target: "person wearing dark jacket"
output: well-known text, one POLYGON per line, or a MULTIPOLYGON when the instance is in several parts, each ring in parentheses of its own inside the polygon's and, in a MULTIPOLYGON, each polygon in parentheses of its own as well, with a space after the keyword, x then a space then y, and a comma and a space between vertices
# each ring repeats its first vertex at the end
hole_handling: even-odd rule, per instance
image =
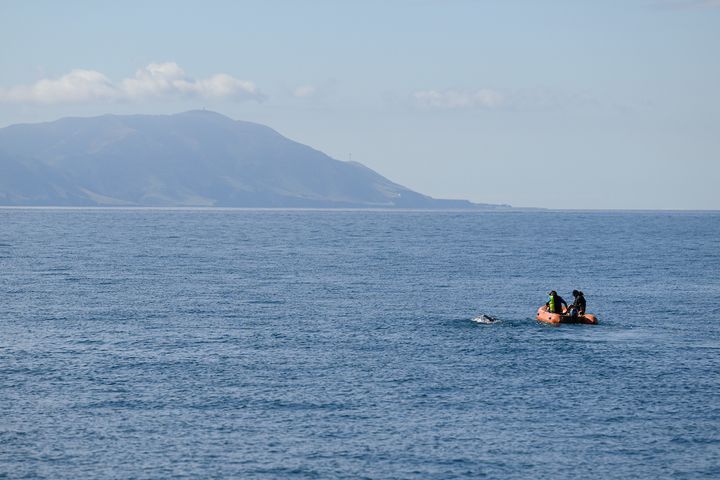
POLYGON ((563 310, 561 305, 563 305, 567 308, 568 306, 564 299, 558 295, 556 291, 552 291, 548 293, 549 297, 548 301, 546 305, 548 309, 548 312, 562 314, 563 310))
POLYGON ((572 293, 574 299, 573 303, 570 308, 574 307, 577 311, 579 315, 584 315, 586 312, 586 301, 583 292, 577 290, 573 290, 572 293))

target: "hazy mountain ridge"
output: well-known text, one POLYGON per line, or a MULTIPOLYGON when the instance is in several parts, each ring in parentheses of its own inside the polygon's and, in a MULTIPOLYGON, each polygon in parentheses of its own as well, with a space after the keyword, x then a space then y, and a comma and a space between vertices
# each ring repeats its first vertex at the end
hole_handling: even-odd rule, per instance
POLYGON ((208 111, 191 111, 174 115, 107 115, 89 118, 64 118, 50 123, 13 125, 0 130, 0 205, 115 206, 170 206, 424 208, 492 208, 497 206, 475 204, 460 200, 437 200, 410 190, 387 179, 359 163, 338 161, 317 150, 286 138, 267 126, 239 121, 208 111))

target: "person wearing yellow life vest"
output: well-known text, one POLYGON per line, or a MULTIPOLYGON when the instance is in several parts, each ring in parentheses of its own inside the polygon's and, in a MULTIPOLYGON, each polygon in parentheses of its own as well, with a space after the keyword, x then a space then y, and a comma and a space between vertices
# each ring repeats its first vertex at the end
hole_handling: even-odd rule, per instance
POLYGON ((568 305, 563 298, 558 295, 556 291, 552 290, 554 291, 549 292, 548 303, 547 301, 546 305, 548 309, 548 312, 562 314, 563 312, 562 306, 563 304, 567 310, 568 305))

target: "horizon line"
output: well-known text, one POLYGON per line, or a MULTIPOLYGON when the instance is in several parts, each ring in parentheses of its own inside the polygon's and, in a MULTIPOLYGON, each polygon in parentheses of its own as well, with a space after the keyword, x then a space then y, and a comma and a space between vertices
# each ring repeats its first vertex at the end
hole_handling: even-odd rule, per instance
POLYGON ((541 212, 594 213, 720 213, 720 209, 663 209, 641 208, 585 208, 581 209, 538 207, 513 207, 452 209, 395 208, 351 207, 249 207, 197 206, 62 206, 48 205, 44 206, 32 205, 0 205, 0 210, 127 210, 194 211, 294 211, 299 212, 306 211, 329 212, 393 212, 482 213, 518 213, 541 212))

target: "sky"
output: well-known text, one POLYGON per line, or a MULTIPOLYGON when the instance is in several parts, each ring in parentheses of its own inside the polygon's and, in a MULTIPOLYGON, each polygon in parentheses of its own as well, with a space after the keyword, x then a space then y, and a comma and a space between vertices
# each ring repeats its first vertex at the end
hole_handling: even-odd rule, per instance
POLYGON ((264 123, 284 135, 340 159, 358 161, 398 183, 427 195, 517 206, 576 209, 720 209, 720 0, 431 0, 83 1, 0 1, 0 126, 110 113, 168 114, 206 107, 235 119, 264 123))

